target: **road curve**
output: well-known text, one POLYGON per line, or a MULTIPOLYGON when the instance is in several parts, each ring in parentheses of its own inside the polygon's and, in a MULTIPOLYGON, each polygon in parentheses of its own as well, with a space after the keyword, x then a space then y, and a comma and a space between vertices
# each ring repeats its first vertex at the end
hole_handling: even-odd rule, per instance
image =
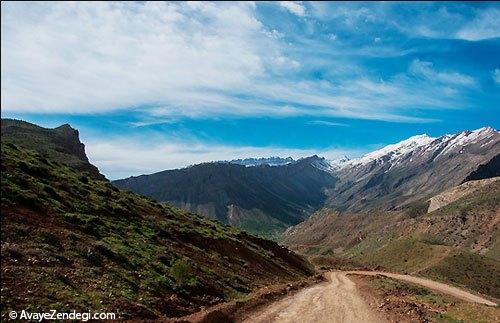
POLYGON ((325 275, 328 281, 305 289, 291 296, 271 304, 258 313, 254 313, 248 318, 242 321, 246 323, 264 323, 268 322, 287 323, 305 323, 303 322, 326 323, 357 322, 374 323, 383 322, 384 320, 371 310, 358 293, 354 283, 348 278, 346 273, 342 272, 330 272, 325 275))
POLYGON ((270 305, 242 320, 246 323, 265 323, 269 322, 286 323, 301 323, 305 322, 326 323, 363 322, 367 323, 384 322, 385 320, 372 310, 368 306, 359 294, 354 283, 347 276, 352 274, 373 276, 380 275, 420 285, 440 293, 446 294, 465 301, 492 306, 496 306, 496 303, 449 285, 423 278, 406 275, 373 271, 333 271, 325 274, 327 281, 305 289, 291 296, 270 304, 270 305))
POLYGON ((381 275, 395 279, 404 281, 423 286, 437 292, 449 295, 465 301, 492 306, 496 306, 497 304, 491 301, 458 288, 453 286, 438 282, 428 279, 408 275, 373 271, 348 271, 347 274, 374 275, 381 275))

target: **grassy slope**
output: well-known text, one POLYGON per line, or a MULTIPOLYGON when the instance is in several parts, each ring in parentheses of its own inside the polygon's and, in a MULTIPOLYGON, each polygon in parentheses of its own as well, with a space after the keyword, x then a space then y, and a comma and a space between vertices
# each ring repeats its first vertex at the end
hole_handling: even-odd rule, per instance
POLYGON ((2 261, 2 284, 1 304, 3 309, 44 309, 107 310, 119 312, 122 318, 152 318, 162 315, 173 317, 196 311, 200 307, 236 297, 264 284, 293 280, 311 274, 309 264, 291 252, 270 241, 258 238, 202 217, 186 213, 135 194, 121 191, 105 181, 95 180, 68 166, 16 145, 2 143, 2 198, 1 205, 2 261))
POLYGON ((435 244, 429 241, 425 241, 414 239, 402 239, 394 241, 373 253, 355 259, 370 264, 375 264, 397 272, 404 272, 422 276, 427 276, 439 280, 449 282, 456 285, 471 289, 500 299, 500 261, 482 255, 461 251, 455 248, 443 245, 435 244))
POLYGON ((35 150, 50 159, 68 165, 81 171, 85 171, 92 177, 96 179, 105 179, 104 177, 94 165, 90 164, 85 153, 84 145, 80 142, 78 131, 67 124, 61 126, 53 129, 48 129, 23 121, 11 119, 1 119, 1 137, 3 143, 12 143, 26 148, 35 150))
POLYGON ((493 241, 498 235, 498 226, 493 225, 498 221, 500 200, 500 183, 496 182, 483 188, 474 194, 466 196, 442 208, 418 218, 416 222, 404 230, 405 234, 398 239, 393 240, 374 252, 355 257, 371 263, 379 264, 387 268, 399 271, 407 271, 449 282, 475 290, 500 299, 500 259, 494 256, 498 254, 498 245, 493 241), (479 242, 486 241, 484 245, 479 242))

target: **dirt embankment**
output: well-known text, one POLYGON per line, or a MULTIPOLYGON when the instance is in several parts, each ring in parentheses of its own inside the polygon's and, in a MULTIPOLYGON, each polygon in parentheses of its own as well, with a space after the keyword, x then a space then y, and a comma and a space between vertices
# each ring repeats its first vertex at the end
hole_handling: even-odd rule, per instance
POLYGON ((475 303, 482 304, 490 306, 496 306, 496 303, 484 298, 450 285, 434 281, 429 279, 407 275, 390 273, 373 271, 352 271, 346 273, 350 274, 367 275, 373 276, 380 275, 403 281, 419 285, 430 289, 437 292, 452 296, 465 301, 475 303))
POLYGON ((324 275, 316 275, 306 279, 286 284, 274 285, 262 288, 241 299, 208 307, 196 313, 177 319, 164 318, 159 321, 166 322, 185 323, 189 322, 198 323, 219 323, 241 322, 251 313, 258 312, 269 304, 284 298, 292 297, 297 293, 311 286, 317 285, 325 281, 324 275))

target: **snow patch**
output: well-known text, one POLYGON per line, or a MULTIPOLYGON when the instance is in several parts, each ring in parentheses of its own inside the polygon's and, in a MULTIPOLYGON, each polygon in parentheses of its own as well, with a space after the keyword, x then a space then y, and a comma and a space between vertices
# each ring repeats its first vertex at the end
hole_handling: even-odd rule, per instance
POLYGON ((383 158, 388 160, 393 161, 415 150, 416 148, 428 145, 437 139, 424 134, 411 137, 398 143, 389 145, 373 152, 369 153, 358 159, 355 159, 349 162, 349 164, 354 166, 359 165, 365 165, 373 161, 378 160, 383 158))

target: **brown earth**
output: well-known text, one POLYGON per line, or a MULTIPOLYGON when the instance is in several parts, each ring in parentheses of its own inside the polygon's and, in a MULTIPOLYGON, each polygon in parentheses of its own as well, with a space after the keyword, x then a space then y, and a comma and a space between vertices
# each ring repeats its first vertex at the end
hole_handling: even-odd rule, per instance
POLYGON ((446 314, 452 305, 434 304, 429 304, 424 301, 409 301, 403 297, 411 293, 431 294, 425 289, 410 288, 402 283, 390 291, 382 288, 377 289, 366 282, 374 280, 370 277, 389 279, 389 278, 423 286, 441 294, 452 296, 461 306, 465 304, 459 300, 467 301, 466 307, 470 307, 478 313, 487 313, 488 317, 497 317, 498 310, 495 303, 483 298, 452 286, 422 278, 381 272, 361 271, 335 271, 325 273, 327 281, 304 289, 292 295, 271 303, 268 306, 249 313, 241 318, 244 323, 265 322, 315 322, 319 323, 328 322, 429 322, 428 318, 436 314, 446 314), (484 307, 486 303, 490 308, 484 307))
POLYGON ((414 284, 402 282, 387 277, 381 276, 350 275, 349 278, 355 282, 358 289, 364 300, 369 304, 370 308, 386 318, 387 321, 397 323, 457 322, 482 322, 487 323, 500 321, 500 308, 462 301, 452 297, 430 291, 414 284))

